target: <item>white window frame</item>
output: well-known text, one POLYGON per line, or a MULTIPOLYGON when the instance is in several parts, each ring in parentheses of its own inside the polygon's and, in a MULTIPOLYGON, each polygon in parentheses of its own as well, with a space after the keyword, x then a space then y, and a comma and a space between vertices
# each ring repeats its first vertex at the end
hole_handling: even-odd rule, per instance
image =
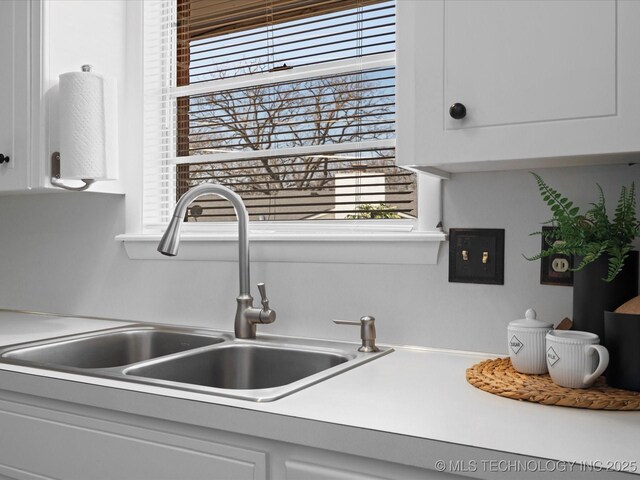
MULTIPOLYGON (((447 239, 440 226, 442 215, 441 187, 443 176, 436 176, 417 171, 417 200, 418 216, 417 220, 345 221, 294 221, 256 222, 250 225, 250 239, 252 243, 252 261, 286 262, 407 264, 436 264, 440 243, 447 239)), ((170 259, 159 255, 154 248, 161 235, 160 229, 151 230, 143 228, 142 198, 143 194, 142 172, 138 170, 137 181, 127 192, 134 194, 135 200, 127 202, 127 233, 115 238, 123 242, 128 255, 131 259, 204 260, 233 261, 237 255, 235 244, 237 223, 233 222, 197 224, 187 223, 183 225, 183 242, 179 256, 170 259)), ((236 88, 245 84, 268 83, 344 71, 346 67, 339 61, 328 65, 304 67, 294 70, 258 74, 251 79, 239 79, 219 80, 176 88, 172 95, 179 96, 212 91, 212 83, 219 90, 229 87, 228 81, 236 88)), ((381 54, 363 58, 361 64, 365 69, 389 65, 396 54, 381 54)), ((131 2, 130 29, 144 24, 144 2, 131 2)), ((135 48, 139 72, 143 77, 142 34, 138 33, 137 38, 131 42, 135 48)), ((396 147, 396 155, 402 155, 403 148, 393 139, 373 141, 396 147)), ((402 74, 413 70, 393 61, 399 83, 402 74)), ((403 36, 397 33, 396 50, 403 49, 403 36)), ((397 103, 397 123, 401 125, 402 106, 397 103)), ((406 9, 397 9, 397 24, 401 23, 400 12, 408 13, 406 9)), ((277 149, 273 154, 282 155, 286 149, 277 149)), ((142 117, 139 104, 134 114, 142 117)), ((198 161, 206 160, 207 155, 198 156, 198 161)), ((143 79, 138 78, 138 93, 143 79)), ((337 144, 335 148, 345 148, 345 144, 337 144)), ((215 159, 223 159, 221 155, 214 155, 215 159)), ((412 79, 401 79, 405 84, 412 79)), ((143 149, 140 143, 138 147, 141 154, 143 149)))

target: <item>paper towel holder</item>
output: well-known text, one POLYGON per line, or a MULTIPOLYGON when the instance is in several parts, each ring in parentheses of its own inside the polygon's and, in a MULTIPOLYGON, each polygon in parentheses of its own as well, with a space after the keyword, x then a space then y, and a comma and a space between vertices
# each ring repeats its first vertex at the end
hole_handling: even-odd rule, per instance
MULTIPOLYGON (((85 191, 97 180, 93 179, 80 179, 85 185, 78 187, 71 187, 63 183, 60 179, 61 174, 60 171, 60 152, 54 152, 51 157, 51 176, 50 181, 52 185, 70 191, 85 191)), ((94 66, 86 64, 81 67, 81 72, 92 72, 94 66)))
POLYGON ((93 179, 83 179, 80 181, 84 182, 84 185, 79 187, 71 187, 63 183, 60 179, 60 152, 54 152, 51 157, 51 177, 50 181, 52 185, 66 190, 73 191, 83 191, 88 189, 96 181, 93 179))

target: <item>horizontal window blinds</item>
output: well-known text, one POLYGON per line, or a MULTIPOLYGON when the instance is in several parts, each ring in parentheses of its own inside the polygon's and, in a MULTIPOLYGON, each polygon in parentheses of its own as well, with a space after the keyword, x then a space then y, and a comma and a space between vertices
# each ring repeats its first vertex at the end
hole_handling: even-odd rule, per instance
POLYGON ((215 15, 216 6, 205 0, 190 0, 191 8, 185 0, 185 14, 179 24, 183 26, 177 53, 188 73, 181 80, 189 84, 280 69, 296 68, 339 60, 361 58, 367 55, 395 52, 395 8, 393 2, 370 3, 367 7, 359 6, 357 1, 333 1, 301 2, 289 1, 227 2, 220 6, 222 19, 215 15), (206 19, 212 17, 228 28, 241 23, 250 13, 239 7, 250 4, 254 10, 250 28, 226 30, 222 28, 208 30, 206 19), (316 3, 315 16, 310 16, 309 7, 316 3), (206 10, 207 5, 211 12, 207 14, 198 13, 206 10))
MULTIPOLYGON (((253 219, 260 220, 309 220, 324 219, 328 220, 386 218, 409 218, 415 214, 414 178, 412 173, 394 166, 394 150, 357 150, 328 154, 285 156, 224 162, 205 162, 180 165, 177 182, 179 195, 196 184, 212 181, 228 186, 242 196, 253 219)), ((215 197, 204 197, 195 201, 188 211, 188 221, 232 220, 235 216, 228 202, 215 197)))
MULTIPOLYGON (((177 198, 190 188, 204 182, 217 182, 228 186, 244 197, 252 220, 332 220, 398 218, 416 217, 415 176, 395 166, 395 6, 393 1, 351 0, 159 0, 145 3, 145 103, 145 177, 144 222, 147 229, 161 226, 168 218, 177 198)), ((188 210, 187 222, 232 221, 234 212, 220 198, 199 198, 188 210)))
POLYGON ((316 17, 373 4, 380 3, 380 0, 230 0, 193 0, 179 2, 181 26, 188 27, 189 40, 206 39, 232 33, 241 32, 266 26, 292 22, 310 17, 316 17))

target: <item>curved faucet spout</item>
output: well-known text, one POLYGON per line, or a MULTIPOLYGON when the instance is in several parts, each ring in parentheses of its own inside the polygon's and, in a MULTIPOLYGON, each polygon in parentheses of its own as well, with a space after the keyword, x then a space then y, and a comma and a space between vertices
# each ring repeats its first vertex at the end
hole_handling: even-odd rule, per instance
POLYGON ((253 299, 250 293, 250 273, 248 227, 248 214, 245 206, 240 196, 228 188, 218 184, 206 183, 193 188, 184 194, 177 202, 173 216, 158 246, 158 251, 164 255, 173 256, 177 255, 180 239, 181 227, 189 205, 198 197, 208 194, 216 194, 230 201, 233 206, 238 222, 239 266, 239 294, 236 300, 237 305, 234 328, 236 337, 244 339, 256 338, 256 324, 274 323, 276 316, 276 312, 270 308, 264 284, 259 284, 258 286, 262 300, 262 309, 253 307, 253 299))
POLYGON ((179 248, 181 227, 189 205, 197 198, 203 195, 210 194, 218 195, 230 201, 233 206, 238 222, 239 264, 239 297, 250 295, 250 285, 248 223, 248 213, 241 197, 227 187, 217 184, 206 183, 195 187, 187 191, 179 200, 176 205, 173 216, 158 246, 157 250, 161 253, 168 256, 176 256, 179 248))

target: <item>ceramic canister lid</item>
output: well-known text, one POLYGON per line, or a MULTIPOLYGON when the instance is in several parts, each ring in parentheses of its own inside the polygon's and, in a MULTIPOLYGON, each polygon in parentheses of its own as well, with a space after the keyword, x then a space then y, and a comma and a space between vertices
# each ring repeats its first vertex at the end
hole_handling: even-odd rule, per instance
POLYGON ((546 322, 536 319, 536 312, 532 309, 528 309, 525 313, 525 318, 512 321, 509 324, 510 327, 528 328, 540 328, 549 329, 553 328, 553 324, 549 322, 546 322))

